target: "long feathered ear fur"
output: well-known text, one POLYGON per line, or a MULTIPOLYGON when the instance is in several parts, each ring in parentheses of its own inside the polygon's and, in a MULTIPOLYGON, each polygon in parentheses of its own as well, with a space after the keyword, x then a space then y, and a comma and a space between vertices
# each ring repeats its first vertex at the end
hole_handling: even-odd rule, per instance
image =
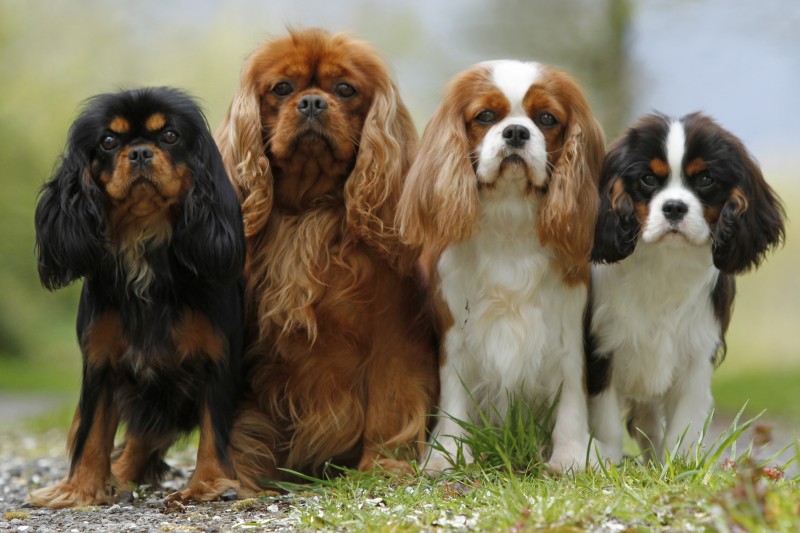
POLYGON ((600 263, 612 263, 620 261, 633 253, 640 231, 640 224, 636 216, 633 200, 625 190, 621 175, 626 149, 626 138, 622 137, 609 151, 604 161, 600 181, 600 204, 594 236, 594 245, 591 256, 593 262, 600 263))
POLYGON ((242 84, 232 102, 225 119, 216 132, 216 139, 228 174, 240 198, 244 214, 244 231, 247 238, 259 233, 266 225, 273 203, 273 176, 265 152, 260 113, 260 99, 254 86, 242 80, 242 84))
POLYGON ((204 127, 196 142, 192 163, 192 186, 182 201, 180 217, 175 226, 172 243, 175 255, 179 261, 197 277, 223 284, 234 282, 241 276, 245 260, 246 247, 240 205, 236 194, 226 172, 221 155, 210 133, 204 127))
POLYGON ((768 251, 782 243, 785 235, 784 221, 786 215, 782 204, 777 195, 765 180, 758 166, 738 139, 729 135, 728 142, 732 143, 734 157, 739 158, 731 168, 733 172, 741 173, 736 180, 740 185, 734 189, 729 199, 725 204, 713 230, 713 259, 715 266, 724 272, 734 274, 745 272, 753 268, 757 268, 768 251))
POLYGON ((586 275, 593 239, 599 201, 597 188, 604 151, 604 141, 602 131, 590 112, 588 106, 577 92, 571 99, 573 103, 573 119, 568 127, 563 148, 552 172, 538 221, 538 232, 541 242, 554 248, 567 277, 586 275))
POLYGON ((35 247, 38 258, 38 271, 41 282, 46 289, 53 290, 66 286, 77 279, 97 271, 105 253, 105 212, 102 193, 90 176, 88 154, 83 153, 74 140, 75 125, 73 127, 67 152, 61 162, 60 167, 47 183, 42 187, 38 204, 35 211, 36 242, 35 247))
POLYGON ((471 163, 469 142, 460 110, 454 104, 459 99, 446 97, 427 125, 422 135, 421 148, 408 174, 398 209, 398 222, 403 240, 411 246, 422 246, 426 255, 436 258, 450 243, 468 238, 475 227, 479 212, 479 203, 475 171, 471 163))
POLYGON ((409 114, 394 84, 386 79, 383 85, 378 87, 363 126, 355 166, 345 185, 345 200, 348 226, 360 238, 376 248, 394 264, 402 269, 413 265, 417 254, 410 253, 407 247, 401 244, 395 221, 396 210, 403 188, 404 180, 415 153, 417 140, 417 133, 409 114))

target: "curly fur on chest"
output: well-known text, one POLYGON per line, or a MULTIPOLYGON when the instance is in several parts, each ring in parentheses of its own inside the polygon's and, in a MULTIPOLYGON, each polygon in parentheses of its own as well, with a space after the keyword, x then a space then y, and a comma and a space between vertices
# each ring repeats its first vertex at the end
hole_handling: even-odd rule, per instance
POLYGON ((362 301, 370 297, 368 279, 374 268, 372 264, 374 260, 347 228, 344 211, 341 207, 331 206, 296 215, 273 213, 263 233, 250 240, 250 249, 263 251, 251 257, 250 273, 247 285, 248 300, 256 304, 258 309, 250 309, 251 315, 257 317, 260 339, 277 338, 284 335, 302 333, 313 343, 318 336, 318 317, 324 306, 346 301, 351 303, 362 301))

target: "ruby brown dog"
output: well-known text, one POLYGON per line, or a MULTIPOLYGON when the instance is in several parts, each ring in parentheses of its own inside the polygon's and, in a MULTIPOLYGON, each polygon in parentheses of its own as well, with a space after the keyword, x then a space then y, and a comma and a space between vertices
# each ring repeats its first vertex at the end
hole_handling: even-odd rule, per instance
MULTIPOLYGON (((447 469, 465 432, 456 420, 468 420, 475 415, 475 404, 485 409, 492 406, 504 416, 509 393, 516 393, 531 405, 554 401, 561 390, 552 433, 552 452, 548 466, 557 471, 585 466, 589 439, 584 381, 583 316, 586 308, 590 273, 589 260, 598 202, 596 183, 604 150, 602 133, 575 81, 559 69, 538 63, 503 60, 481 63, 457 75, 445 89, 443 100, 423 133, 420 153, 410 171, 398 211, 402 235, 410 245, 424 247, 442 335, 440 414, 432 436, 444 450, 430 448, 425 467, 433 475, 447 469)), ((463 449, 468 462, 472 460, 469 449, 463 449)))
POLYGON ((242 202, 248 251, 246 287, 248 341, 246 357, 251 395, 237 420, 233 443, 244 484, 257 489, 260 480, 282 478, 280 467, 318 475, 328 461, 364 470, 376 467, 407 470, 425 436, 426 419, 437 390, 435 339, 424 306, 424 291, 415 272, 418 251, 401 244, 394 222, 396 206, 416 145, 416 131, 381 58, 370 45, 342 34, 333 35, 319 29, 294 30, 261 46, 245 62, 238 92, 216 137, 242 202))
POLYGON ((39 275, 44 286, 53 290, 84 278, 77 319, 78 338, 83 358, 83 377, 79 403, 69 435, 70 470, 63 482, 30 493, 32 503, 53 508, 111 503, 131 483, 156 483, 167 468, 163 456, 179 436, 200 427, 196 469, 185 489, 171 497, 207 501, 238 485, 227 449, 236 402, 241 388, 240 364, 242 348, 242 270, 246 255, 240 207, 200 108, 188 96, 174 89, 156 88, 101 95, 91 99, 70 130, 67 150, 55 175, 44 185, 35 215, 39 275), (125 437, 112 462, 115 434, 120 423, 125 424, 125 437))
POLYGON ((620 419, 622 406, 629 407, 629 431, 649 458, 663 459, 665 452, 688 453, 698 441, 712 406, 711 379, 713 367, 725 350, 724 336, 730 321, 735 291, 735 275, 758 267, 767 252, 783 240, 785 215, 780 202, 740 140, 703 113, 693 113, 677 119, 656 113, 642 118, 614 143, 605 159, 600 186, 602 199, 593 252, 592 310, 588 340, 591 425, 607 459, 621 460, 624 433, 620 419))

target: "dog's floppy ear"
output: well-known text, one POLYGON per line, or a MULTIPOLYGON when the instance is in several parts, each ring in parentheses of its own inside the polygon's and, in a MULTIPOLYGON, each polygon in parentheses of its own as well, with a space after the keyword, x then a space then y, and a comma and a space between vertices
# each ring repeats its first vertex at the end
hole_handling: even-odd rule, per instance
POLYGON ((102 192, 92 179, 89 168, 89 155, 83 151, 76 139, 77 126, 73 125, 67 150, 57 171, 42 188, 35 212, 35 248, 38 260, 38 271, 41 282, 46 289, 53 290, 66 286, 77 279, 97 271, 105 253, 105 210, 102 192))
POLYGON ((600 205, 594 235, 594 243, 591 256, 593 262, 600 263, 612 263, 620 261, 633 253, 640 230, 640 224, 635 213, 635 208, 633 200, 626 190, 621 174, 623 170, 626 150, 626 139, 622 138, 613 145, 606 156, 602 167, 600 183, 600 205))
POLYGON ((458 98, 453 95, 459 88, 453 81, 445 93, 443 101, 426 126, 422 136, 420 151, 409 171, 399 205, 397 219, 403 241, 412 246, 420 246, 434 258, 451 243, 468 238, 478 223, 480 204, 477 189, 476 174, 470 159, 470 147, 458 98))
POLYGON ((257 235, 265 226, 272 208, 273 200, 273 176, 265 151, 260 110, 260 98, 256 87, 248 80, 252 77, 246 74, 242 79, 241 85, 231 104, 226 116, 216 133, 217 142, 228 174, 241 200, 245 212, 244 226, 247 237, 257 235))
POLYGON ((783 242, 785 231, 784 225, 785 211, 778 197, 765 180, 757 164, 748 153, 740 141, 731 135, 727 140, 733 148, 733 156, 736 160, 731 170, 739 174, 736 180, 739 185, 733 189, 729 198, 724 206, 713 230, 713 258, 715 266, 725 273, 737 274, 758 267, 768 251, 783 242))
POLYGON ((197 277, 225 284, 233 282, 241 276, 245 258, 246 249, 240 203, 226 172, 221 155, 210 133, 203 127, 197 139, 192 158, 192 184, 182 201, 181 212, 173 233, 173 250, 178 260, 197 277))
MULTIPOLYGON (((354 168, 345 185, 345 197, 348 224, 352 231, 365 241, 378 249, 394 263, 404 258, 409 250, 400 243, 399 233, 394 220, 405 177, 415 152, 417 140, 417 133, 409 114, 394 84, 388 78, 377 81, 376 92, 362 129, 357 159, 354 168)), ((414 257, 407 257, 406 266, 413 264, 414 257)))
POLYGON ((562 153, 554 168, 538 221, 538 232, 542 242, 550 244, 559 256, 568 276, 577 276, 584 272, 589 261, 598 209, 598 193, 597 184, 604 151, 604 138, 599 125, 593 117, 583 99, 578 97, 576 91, 573 122, 569 125, 562 153))

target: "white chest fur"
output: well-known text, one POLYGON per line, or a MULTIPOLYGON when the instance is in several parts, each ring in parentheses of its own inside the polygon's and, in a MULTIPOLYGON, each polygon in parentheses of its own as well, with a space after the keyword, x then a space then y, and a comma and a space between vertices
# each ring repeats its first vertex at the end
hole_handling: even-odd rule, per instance
MULTIPOLYGON (((584 366, 582 319, 587 301, 586 284, 567 285, 561 278, 562 272, 551 249, 542 246, 537 235, 538 197, 524 192, 525 184, 518 176, 506 174, 507 179, 480 193, 481 207, 478 225, 468 240, 453 244, 445 250, 437 265, 440 295, 450 310, 454 322, 445 334, 443 363, 440 373, 441 383, 440 416, 431 436, 445 451, 431 450, 426 464, 429 471, 441 471, 457 451, 456 437, 463 435, 463 428, 453 420, 474 420, 476 402, 485 410, 505 418, 511 393, 532 407, 554 400, 560 391, 552 434, 553 450, 548 465, 559 472, 573 465, 583 466, 589 441, 587 417, 587 401, 583 384, 584 366)), ((471 461, 470 451, 464 448, 465 459, 471 461)))
POLYGON ((552 368, 562 364, 565 351, 573 351, 580 342, 580 322, 586 299, 585 285, 569 288, 560 279, 560 271, 553 263, 553 254, 539 243, 536 233, 537 204, 535 197, 516 194, 508 196, 492 191, 492 196, 482 198, 480 226, 467 241, 456 243, 446 249, 438 264, 441 295, 452 313, 454 324, 447 335, 445 349, 448 365, 456 370, 477 401, 491 403, 503 413, 507 392, 522 392, 523 386, 528 397, 543 400, 553 395, 561 385, 562 369, 552 368))
POLYGON ((680 240, 649 244, 640 241, 633 255, 617 264, 596 266, 593 270, 593 308, 592 331, 597 342, 597 351, 601 354, 612 354, 612 383, 621 396, 643 400, 663 397, 672 385, 685 379, 684 373, 696 362, 704 359, 710 362, 720 341, 721 333, 713 309, 711 294, 720 272, 712 265, 710 245, 694 246, 680 240))

